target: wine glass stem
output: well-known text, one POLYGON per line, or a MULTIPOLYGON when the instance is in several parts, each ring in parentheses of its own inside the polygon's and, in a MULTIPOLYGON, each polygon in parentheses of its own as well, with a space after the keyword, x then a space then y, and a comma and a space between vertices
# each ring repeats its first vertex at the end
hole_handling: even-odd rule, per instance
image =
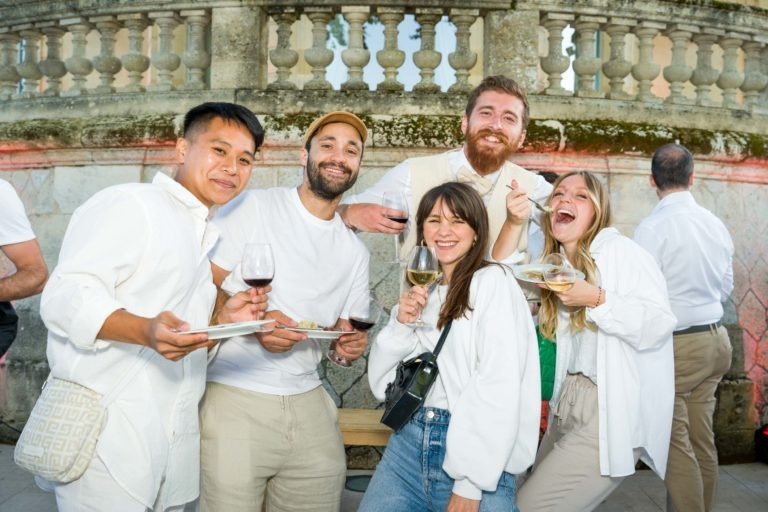
POLYGON ((394 236, 393 234, 394 244, 394 263, 398 263, 399 264, 401 262, 399 253, 400 251, 399 234, 395 234, 394 236))

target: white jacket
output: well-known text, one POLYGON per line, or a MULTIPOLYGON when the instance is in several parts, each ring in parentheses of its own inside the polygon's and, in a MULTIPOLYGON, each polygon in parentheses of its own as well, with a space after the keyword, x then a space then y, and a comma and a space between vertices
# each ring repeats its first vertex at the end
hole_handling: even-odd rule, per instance
MULTIPOLYGON (((601 475, 614 477, 627 476, 635 472, 634 448, 640 449, 640 458, 663 479, 666 468, 675 394, 672 333, 677 321, 671 311, 664 279, 653 258, 637 244, 613 228, 605 228, 597 236, 589 249, 599 270, 601 284, 605 292, 605 303, 596 308, 587 308, 587 319, 597 325, 597 377, 599 424, 599 453, 601 475)), ((571 354, 572 342, 568 325, 559 322, 557 332, 557 358, 552 407, 558 402, 571 354)))

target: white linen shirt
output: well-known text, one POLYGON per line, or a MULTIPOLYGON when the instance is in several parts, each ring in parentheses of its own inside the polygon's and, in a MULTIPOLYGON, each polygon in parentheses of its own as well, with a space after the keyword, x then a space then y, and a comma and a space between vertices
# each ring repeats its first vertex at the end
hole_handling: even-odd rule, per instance
MULTIPOLYGON (((597 351, 596 370, 599 424, 599 458, 601 475, 621 478, 635 472, 634 449, 640 449, 640 458, 663 479, 666 468, 675 392, 672 332, 676 322, 670 308, 663 277, 652 257, 632 240, 623 236, 614 228, 604 228, 595 238, 590 248, 591 255, 595 260, 605 294, 605 302, 596 308, 587 308, 587 320, 597 325, 597 351)), ((573 338, 568 323, 558 322, 556 337, 557 348, 555 377, 551 411, 556 409, 573 349, 573 338)))
MULTIPOLYGON (((503 471, 514 474, 523 472, 533 463, 537 447, 540 416, 540 380, 537 339, 527 303, 510 269, 497 265, 492 265, 475 272, 470 289, 470 305, 473 309, 465 317, 455 320, 438 358, 439 375, 425 402, 426 406, 447 409, 451 414, 447 435, 446 454, 442 469, 455 481, 453 492, 466 498, 480 500, 483 491, 494 492, 503 471)), ((383 402, 387 383, 393 382, 398 362, 435 348, 441 332, 435 328, 413 329, 397 321, 398 305, 392 311, 388 325, 380 332, 372 346, 369 358, 368 379, 374 396, 383 402)), ((435 325, 447 290, 437 288, 430 294, 423 315, 425 322, 435 325)))
POLYGON ((733 242, 725 226, 714 214, 697 204, 692 194, 688 191, 669 193, 660 200, 649 216, 642 220, 635 232, 634 239, 654 257, 666 279, 672 311, 677 318, 676 331, 696 325, 710 324, 720 320, 723 315, 722 303, 727 300, 734 287, 732 262, 734 250, 733 242))
POLYGON ((15 190, 11 184, 4 180, 0 179, 0 246, 20 243, 34 239, 35 237, 25 211, 24 207, 15 190))
MULTIPOLYGON (((116 310, 123 309, 140 316, 153 317, 167 309, 196 328, 207 326, 216 295, 207 254, 218 236, 207 221, 209 210, 186 189, 163 174, 158 174, 151 184, 129 184, 110 187, 96 194, 74 212, 63 241, 59 261, 42 294, 40 315, 49 330, 47 351, 52 376, 79 383, 105 395, 136 362, 141 346, 133 344, 97 339, 97 335, 107 317, 116 310)), ((199 494, 199 446, 198 403, 204 390, 207 359, 206 350, 198 350, 175 363, 154 352, 144 367, 108 408, 108 420, 99 438, 97 451, 111 475, 126 492, 147 507, 153 506, 163 479, 163 495, 167 506, 179 505, 194 500, 199 494)))

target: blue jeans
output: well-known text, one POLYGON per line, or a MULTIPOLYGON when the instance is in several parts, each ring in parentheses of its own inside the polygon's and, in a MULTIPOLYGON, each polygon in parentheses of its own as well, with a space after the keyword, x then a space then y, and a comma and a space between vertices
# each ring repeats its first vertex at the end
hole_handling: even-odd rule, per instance
MULTIPOLYGON (((446 436, 451 414, 447 410, 432 408, 421 408, 401 430, 390 438, 383 457, 374 474, 357 512, 391 512, 444 511, 451 496, 454 482, 442 468, 445 456, 446 436)), ((479 512, 519 512, 515 502, 516 489, 514 476, 505 472, 501 475, 496 492, 483 492, 479 512)))

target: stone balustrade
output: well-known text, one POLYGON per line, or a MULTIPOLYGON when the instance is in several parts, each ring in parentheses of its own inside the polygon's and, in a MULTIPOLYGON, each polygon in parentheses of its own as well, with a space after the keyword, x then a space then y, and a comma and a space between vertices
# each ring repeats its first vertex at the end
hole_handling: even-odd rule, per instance
MULTIPOLYGON (((337 94, 350 91, 464 94, 485 74, 504 73, 517 77, 533 94, 554 99, 568 97, 638 103, 645 108, 657 105, 728 109, 761 115, 768 112, 768 11, 726 3, 680 2, 540 1, 358 1, 335 3, 328 1, 167 1, 83 0, 76 2, 21 2, 0 9, 0 102, 8 104, 42 97, 119 96, 136 93, 202 90, 304 91, 337 94), (436 26, 448 24, 449 43, 436 46, 436 26), (418 49, 406 52, 399 43, 404 36, 418 39, 418 49), (404 63, 419 77, 407 86, 403 83, 404 63), (437 84, 434 71, 441 65, 451 72, 437 84), (414 26, 412 34, 400 34, 405 18, 414 26), (562 43, 570 37, 573 44, 564 52, 562 43), (328 34, 341 32, 336 43, 328 34), (381 73, 366 73, 375 66, 381 73)), ((391 104, 373 105, 372 113, 390 112, 391 104)), ((25 117, 36 115, 33 108, 24 110, 25 117)))

